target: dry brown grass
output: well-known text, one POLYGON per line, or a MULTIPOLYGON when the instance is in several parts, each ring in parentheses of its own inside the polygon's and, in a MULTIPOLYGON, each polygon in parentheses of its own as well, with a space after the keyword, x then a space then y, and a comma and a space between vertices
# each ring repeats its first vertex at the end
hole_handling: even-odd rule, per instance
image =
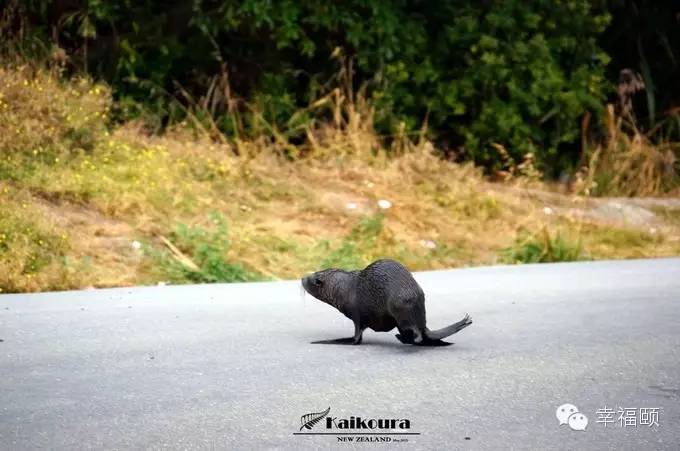
MULTIPOLYGON (((678 224, 652 234, 648 230, 585 219, 551 209, 548 200, 522 195, 527 186, 536 186, 535 178, 513 171, 512 184, 490 184, 475 167, 447 162, 434 155, 432 145, 422 137, 393 136, 390 158, 371 128, 371 109, 356 98, 335 90, 314 108, 328 108, 333 118, 329 124, 308 127, 309 143, 292 151, 275 139, 220 141, 178 127, 161 137, 148 135, 143 128, 132 123, 107 131, 105 118, 110 104, 107 91, 85 80, 62 84, 53 73, 17 68, 0 71, 1 133, 13 134, 13 139, 0 138, 0 238, 0 288, 7 292, 155 283, 173 277, 164 264, 178 264, 163 237, 196 266, 200 266, 200 252, 176 231, 179 224, 208 233, 213 227, 207 213, 220 214, 228 228, 228 244, 208 244, 208 252, 227 262, 240 263, 248 272, 269 278, 295 278, 324 264, 358 266, 380 257, 398 258, 415 270, 498 263, 504 249, 518 245, 518 237, 565 235, 581 242, 586 254, 591 258, 680 255, 678 224), (380 210, 378 200, 389 200, 392 208, 380 210)), ((571 204, 576 197, 561 197, 563 202, 571 204)))
POLYGON ((579 174, 577 190, 587 195, 652 196, 661 196, 678 187, 679 181, 675 166, 678 154, 680 154, 680 144, 671 142, 652 143, 650 136, 654 131, 647 135, 640 132, 633 123, 615 115, 614 106, 610 104, 607 109, 606 122, 607 137, 605 145, 598 145, 593 148, 584 143, 584 165, 579 174))
POLYGON ((75 79, 67 83, 62 82, 56 71, 28 65, 0 67, 0 147, 4 158, 26 153, 41 157, 45 161, 57 158, 63 154, 80 150, 91 151, 98 141, 106 135, 106 121, 110 104, 110 91, 105 85, 95 84, 85 78, 75 79))

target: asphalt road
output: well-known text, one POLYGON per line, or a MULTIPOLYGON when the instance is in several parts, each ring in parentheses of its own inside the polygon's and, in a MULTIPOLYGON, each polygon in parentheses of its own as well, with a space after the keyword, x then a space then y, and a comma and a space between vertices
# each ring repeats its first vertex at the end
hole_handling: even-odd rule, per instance
MULTIPOLYGON (((298 282, 162 287, 0 296, 0 449, 318 449, 545 449, 679 450, 680 446, 680 259, 647 260, 481 268, 417 274, 425 291, 429 328, 440 328, 470 313, 475 323, 454 337, 455 346, 430 348, 401 345, 391 333, 365 332, 362 346, 314 345, 311 341, 352 335, 352 323, 331 308, 310 297, 301 299, 298 282), (392 442, 362 443, 339 441, 355 435, 300 435, 300 416, 329 408, 331 418, 380 418, 409 419, 411 435, 361 435, 392 442), (563 403, 572 403, 590 420, 584 432, 559 424, 554 412, 563 403), (606 416, 597 410, 613 409, 612 423, 597 423, 606 416), (619 408, 627 408, 628 425, 619 423, 619 408), (636 424, 653 422, 658 411, 658 425, 636 424)), ((325 419, 305 432, 327 432, 325 419)))

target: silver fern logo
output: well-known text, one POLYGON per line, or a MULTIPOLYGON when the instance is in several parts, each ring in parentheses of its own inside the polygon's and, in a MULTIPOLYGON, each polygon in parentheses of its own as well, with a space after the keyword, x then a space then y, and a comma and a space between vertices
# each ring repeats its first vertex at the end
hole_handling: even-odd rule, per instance
POLYGON ((300 432, 304 429, 310 430, 319 422, 325 417, 327 416, 330 411, 330 406, 325 411, 321 412, 313 413, 309 413, 301 416, 301 423, 300 432))
POLYGON ((410 419, 404 418, 376 417, 369 417, 354 415, 347 417, 341 417, 330 415, 330 406, 326 410, 308 413, 301 416, 299 431, 292 433, 296 436, 336 436, 337 442, 408 442, 408 437, 421 435, 421 432, 412 432, 410 419))

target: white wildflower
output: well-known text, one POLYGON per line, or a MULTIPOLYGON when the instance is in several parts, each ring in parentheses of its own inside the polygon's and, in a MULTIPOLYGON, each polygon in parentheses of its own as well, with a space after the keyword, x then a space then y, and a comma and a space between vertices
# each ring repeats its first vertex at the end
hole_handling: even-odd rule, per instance
POLYGON ((419 241, 419 244, 423 247, 430 249, 434 249, 436 248, 436 244, 434 241, 427 239, 423 239, 419 241))
POLYGON ((389 200, 382 199, 378 201, 378 204, 379 208, 383 209, 387 209, 391 208, 392 204, 389 200))

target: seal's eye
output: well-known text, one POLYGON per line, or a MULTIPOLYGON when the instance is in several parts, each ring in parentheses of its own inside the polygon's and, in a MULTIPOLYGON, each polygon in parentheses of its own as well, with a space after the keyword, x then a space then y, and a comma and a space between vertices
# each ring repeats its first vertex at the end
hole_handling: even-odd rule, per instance
POLYGON ((321 286, 323 282, 322 281, 320 278, 316 277, 315 277, 313 281, 313 284, 316 286, 321 286))

